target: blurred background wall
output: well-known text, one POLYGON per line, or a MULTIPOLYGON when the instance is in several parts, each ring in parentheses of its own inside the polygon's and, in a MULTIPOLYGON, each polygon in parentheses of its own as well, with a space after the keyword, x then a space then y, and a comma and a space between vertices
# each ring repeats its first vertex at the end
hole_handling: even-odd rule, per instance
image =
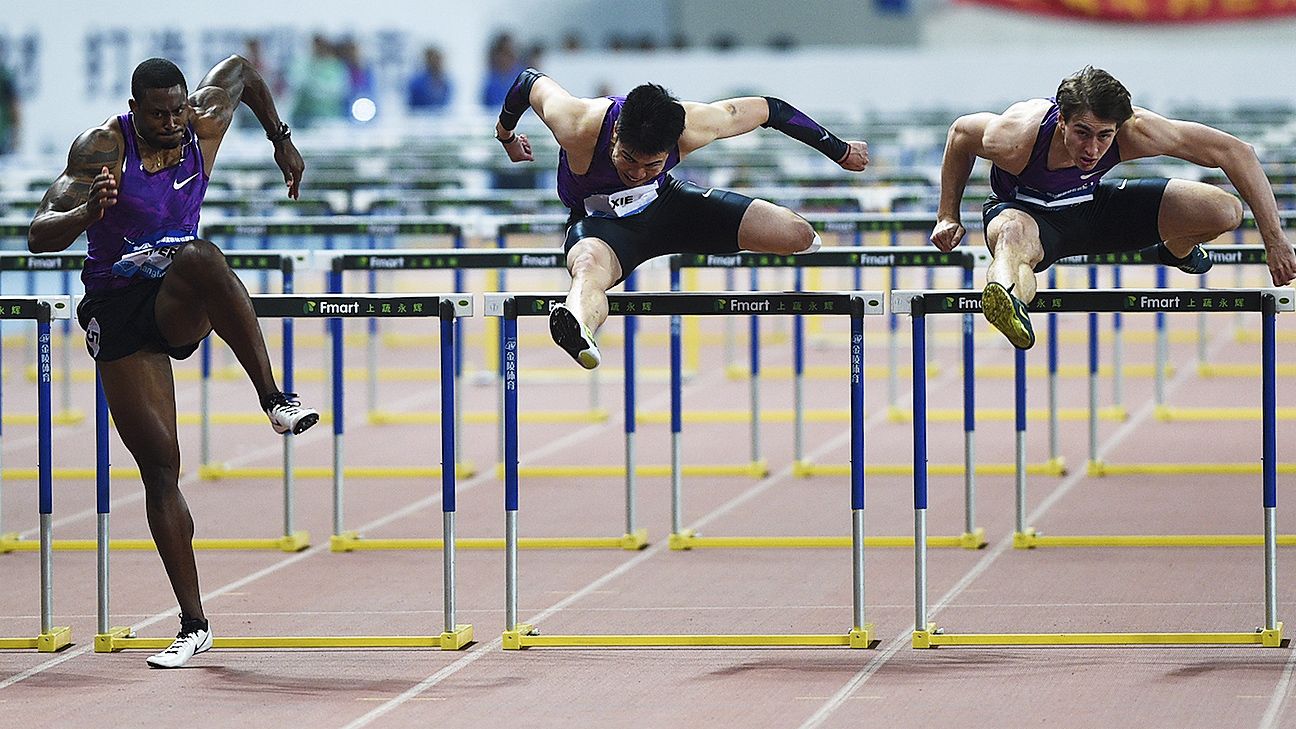
MULTIPOLYGON (((1098 23, 939 0, 751 0, 740 4, 685 0, 477 0, 473 2, 390 0, 366 3, 320 0, 301 6, 249 0, 167 5, 130 0, 104 4, 75 0, 53 11, 38 3, 6 3, 0 18, 0 64, 8 67, 23 110, 17 149, 33 153, 61 153, 79 131, 127 107, 129 73, 141 59, 159 54, 177 61, 193 85, 214 62, 232 52, 249 53, 248 39, 259 42, 259 63, 275 87, 281 111, 293 122, 295 99, 317 35, 340 48, 349 40, 365 72, 374 107, 372 128, 404 128, 412 113, 406 98, 411 74, 421 66, 426 46, 438 47, 454 93, 438 117, 472 125, 491 116, 481 97, 489 50, 502 32, 510 35, 516 63, 535 63, 578 95, 623 91, 647 79, 662 83, 683 97, 704 100, 748 92, 781 95, 808 110, 856 116, 874 110, 939 109, 999 109, 1015 99, 1050 94, 1061 77, 1087 63, 1106 68, 1127 84, 1137 102, 1155 109, 1168 105, 1295 104, 1296 100, 1296 21, 1282 17, 1201 24, 1098 23)), ((1058 0, 1074 9, 1102 1, 1119 10, 1146 8, 1147 0, 1058 0)), ((1246 8, 1262 0, 1180 0, 1195 7, 1246 8)))

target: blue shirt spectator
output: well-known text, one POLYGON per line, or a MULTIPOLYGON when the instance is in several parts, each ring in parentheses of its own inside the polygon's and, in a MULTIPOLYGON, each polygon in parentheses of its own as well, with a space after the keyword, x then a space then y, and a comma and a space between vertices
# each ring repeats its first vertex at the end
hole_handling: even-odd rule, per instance
POLYGON ((411 110, 428 112, 442 110, 449 105, 453 91, 452 83, 444 71, 442 54, 436 47, 429 47, 424 50, 424 67, 413 75, 408 83, 407 94, 408 105, 411 110))

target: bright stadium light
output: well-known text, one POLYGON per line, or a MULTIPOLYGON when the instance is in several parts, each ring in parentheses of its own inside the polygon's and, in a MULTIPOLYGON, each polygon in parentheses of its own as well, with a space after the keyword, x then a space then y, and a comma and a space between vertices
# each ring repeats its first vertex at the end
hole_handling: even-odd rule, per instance
POLYGON ((362 123, 371 121, 376 116, 376 105, 374 101, 368 98, 362 97, 356 99, 351 106, 351 115, 357 121, 362 123))

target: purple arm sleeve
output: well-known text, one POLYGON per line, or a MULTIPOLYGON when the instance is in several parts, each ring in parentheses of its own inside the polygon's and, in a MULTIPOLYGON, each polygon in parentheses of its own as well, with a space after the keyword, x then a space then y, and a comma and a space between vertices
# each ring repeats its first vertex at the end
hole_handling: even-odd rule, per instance
POLYGON ((775 129, 817 150, 835 162, 840 162, 846 157, 849 151, 848 145, 802 112, 786 102, 773 97, 765 97, 769 107, 769 119, 761 126, 775 129))

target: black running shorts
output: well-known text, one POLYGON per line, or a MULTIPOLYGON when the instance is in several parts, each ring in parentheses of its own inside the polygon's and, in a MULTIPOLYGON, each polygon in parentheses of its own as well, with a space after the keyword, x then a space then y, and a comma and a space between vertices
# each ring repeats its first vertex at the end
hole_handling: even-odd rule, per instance
POLYGON ((86 332, 86 346, 92 358, 101 363, 116 360, 141 350, 163 352, 175 359, 186 359, 200 346, 198 342, 178 347, 168 344, 158 328, 155 319, 155 301, 164 277, 153 279, 146 279, 119 290, 90 294, 83 297, 77 309, 78 322, 86 332))
POLYGON ((734 192, 707 188, 668 176, 656 200, 640 213, 623 218, 585 217, 583 211, 572 211, 564 244, 565 253, 583 238, 599 238, 610 246, 621 266, 621 282, 642 263, 652 258, 675 253, 730 254, 738 252, 738 233, 741 220, 753 199, 734 192))
POLYGON ((1006 209, 1021 210, 1030 215, 1038 225, 1044 257, 1035 267, 1036 272, 1043 271, 1060 259, 1077 255, 1124 252, 1142 249, 1162 242, 1158 224, 1159 207, 1168 181, 1165 177, 1122 180, 1103 180, 1095 190, 1094 200, 1062 208, 1050 209, 1014 201, 1003 201, 992 196, 983 204, 983 221, 987 231, 991 221, 1006 209))

